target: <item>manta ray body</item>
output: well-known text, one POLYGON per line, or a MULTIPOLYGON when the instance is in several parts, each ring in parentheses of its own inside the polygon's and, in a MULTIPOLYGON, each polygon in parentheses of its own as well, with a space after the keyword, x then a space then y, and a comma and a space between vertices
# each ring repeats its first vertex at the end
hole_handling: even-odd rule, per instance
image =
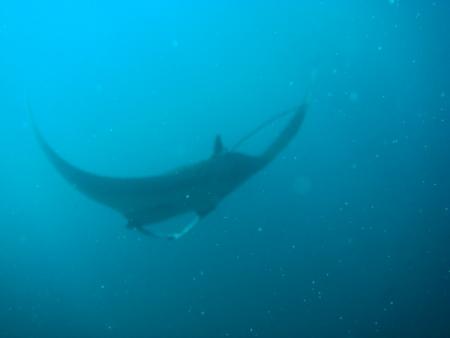
POLYGON ((304 104, 294 110, 288 123, 274 141, 258 156, 247 155, 233 150, 229 151, 224 148, 220 136, 216 137, 214 144, 212 156, 204 160, 189 166, 181 167, 168 173, 157 176, 132 178, 119 178, 103 176, 88 172, 77 167, 62 158, 47 142, 32 118, 34 128, 37 139, 46 156, 60 174, 79 191, 88 197, 117 211, 127 219, 129 228, 136 229, 147 235, 172 239, 177 239, 184 235, 196 224, 217 207, 222 200, 248 179, 266 166, 287 146, 297 133, 303 120, 308 106, 304 104), (145 226, 161 222, 179 215, 192 213, 196 215, 195 219, 180 232, 168 234, 163 234, 145 226))

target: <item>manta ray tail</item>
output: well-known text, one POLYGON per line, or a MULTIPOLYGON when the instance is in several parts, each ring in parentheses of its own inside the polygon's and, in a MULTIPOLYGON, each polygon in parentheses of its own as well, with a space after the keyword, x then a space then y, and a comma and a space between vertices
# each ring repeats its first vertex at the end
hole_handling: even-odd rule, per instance
POLYGON ((291 141, 297 133, 304 119, 306 112, 308 108, 308 105, 305 101, 301 106, 297 108, 287 126, 272 144, 268 148, 261 156, 265 163, 267 163, 273 160, 291 141))

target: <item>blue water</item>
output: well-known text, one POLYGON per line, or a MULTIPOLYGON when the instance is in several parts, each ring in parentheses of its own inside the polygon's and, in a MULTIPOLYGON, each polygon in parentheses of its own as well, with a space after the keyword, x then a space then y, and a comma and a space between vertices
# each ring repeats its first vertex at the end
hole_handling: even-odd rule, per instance
MULTIPOLYGON (((0 338, 39 337, 450 337, 450 182, 449 176, 450 124, 450 2, 442 0, 318 1, 86 1, 18 1, 0 3, 0 338), (211 156, 214 135, 220 131, 227 147, 268 117, 301 103, 305 92, 311 91, 310 109, 299 135, 280 157, 228 198, 192 232, 176 242, 149 239, 127 229, 121 215, 82 196, 59 176, 39 148, 28 122, 26 100, 31 102, 39 125, 51 145, 66 159, 80 167, 98 174, 129 177, 155 174, 211 156)), ((247 145, 248 152, 254 151, 273 134, 269 129, 247 145)))

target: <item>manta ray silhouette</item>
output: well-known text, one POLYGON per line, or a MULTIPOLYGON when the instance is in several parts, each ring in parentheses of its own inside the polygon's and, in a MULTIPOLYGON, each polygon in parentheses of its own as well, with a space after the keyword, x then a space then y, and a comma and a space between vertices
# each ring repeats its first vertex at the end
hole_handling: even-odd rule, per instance
MULTIPOLYGON (((215 209, 222 200, 248 179, 267 165, 287 146, 297 133, 303 121, 308 106, 304 104, 290 112, 292 116, 285 127, 275 140, 259 156, 252 156, 237 152, 235 147, 229 151, 225 149, 219 135, 215 139, 212 157, 189 166, 184 166, 165 174, 157 176, 132 178, 119 178, 103 176, 85 171, 71 164, 58 155, 46 141, 36 124, 30 109, 30 114, 36 137, 47 158, 61 175, 79 191, 88 197, 119 212, 127 219, 129 228, 138 230, 145 234, 160 238, 177 239, 183 236, 208 214, 215 209), (196 218, 179 232, 164 234, 145 226, 161 222, 176 216, 194 212, 196 218)), ((266 123, 249 135, 251 136, 261 129, 266 123)))

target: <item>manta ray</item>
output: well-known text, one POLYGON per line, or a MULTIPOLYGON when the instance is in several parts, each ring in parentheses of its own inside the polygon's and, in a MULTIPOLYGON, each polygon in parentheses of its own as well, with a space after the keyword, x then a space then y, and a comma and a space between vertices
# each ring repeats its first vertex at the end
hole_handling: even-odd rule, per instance
MULTIPOLYGON (((213 147, 212 155, 206 159, 188 166, 179 167, 167 173, 156 176, 129 178, 103 176, 83 170, 63 159, 48 143, 37 126, 30 109, 31 122, 38 142, 46 156, 56 170, 66 180, 77 190, 91 199, 109 207, 120 213, 127 221, 128 228, 137 230, 144 234, 160 238, 173 239, 178 239, 184 235, 215 209, 223 199, 235 190, 251 177, 260 171, 276 158, 279 153, 287 146, 297 133, 303 121, 308 105, 305 103, 290 111, 291 116, 285 127, 270 145, 259 155, 249 155, 236 151, 236 146, 229 150, 224 147, 220 136, 216 136, 213 147), (178 216, 191 213, 195 215, 194 220, 178 232, 162 234, 150 226, 178 216)), ((265 123, 241 140, 240 144, 264 127, 265 123)))

